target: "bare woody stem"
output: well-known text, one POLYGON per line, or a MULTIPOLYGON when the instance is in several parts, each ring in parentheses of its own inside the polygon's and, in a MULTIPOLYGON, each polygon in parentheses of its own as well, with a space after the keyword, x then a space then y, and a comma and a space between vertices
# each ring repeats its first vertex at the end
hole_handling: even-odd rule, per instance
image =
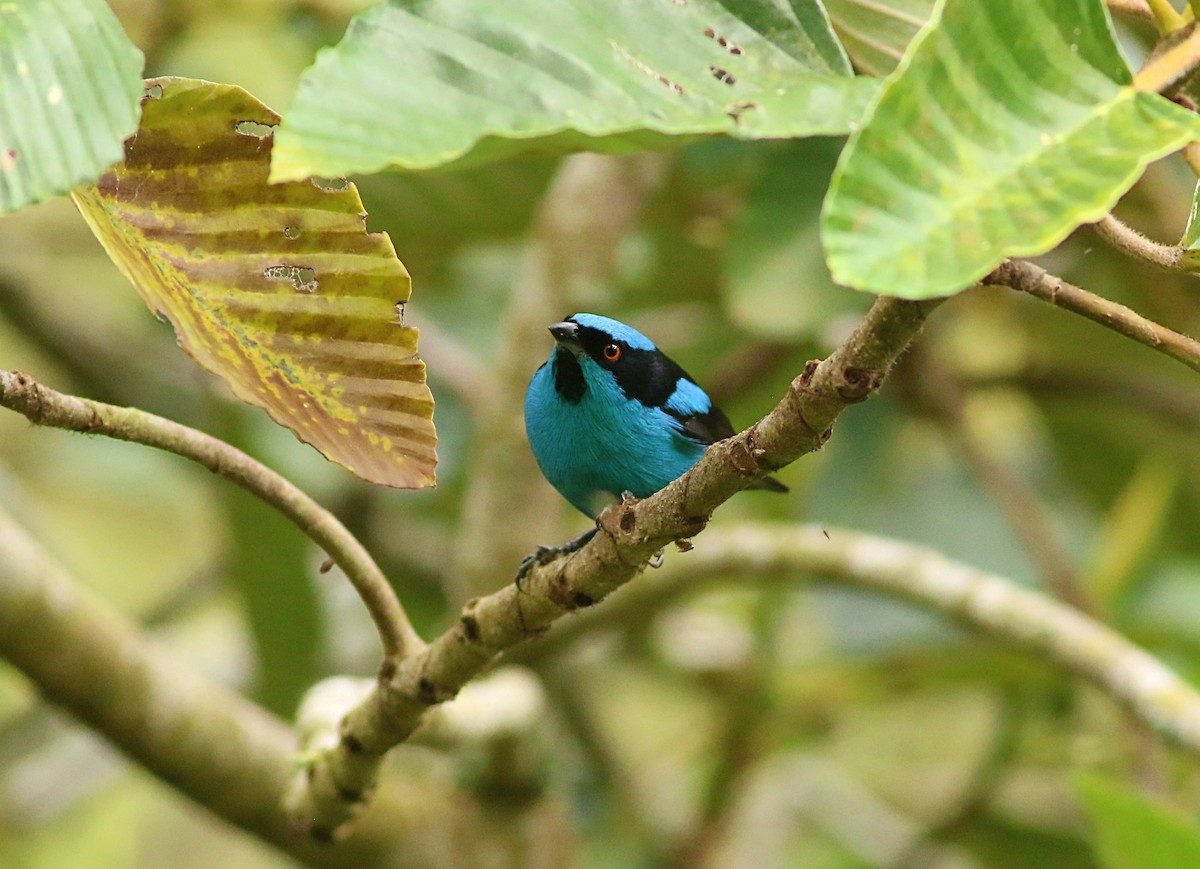
POLYGON ((1177 360, 1195 371, 1200 371, 1200 342, 1172 330, 1142 316, 1126 306, 1103 298, 1055 277, 1039 267, 1027 262, 1011 260, 1004 263, 981 281, 985 284, 1006 286, 1031 295, 1058 307, 1074 312, 1177 360))
POLYGON ((0 405, 24 414, 33 424, 51 426, 89 434, 97 434, 158 448, 180 455, 241 486, 282 513, 321 548, 340 566, 363 600, 379 632, 386 656, 390 658, 416 653, 425 646, 410 623, 400 601, 371 556, 339 520, 287 480, 236 448, 201 432, 140 410, 113 406, 56 392, 22 373, 0 370, 0 405))
POLYGON ((938 301, 914 302, 884 297, 877 300, 855 332, 827 360, 811 363, 794 381, 781 402, 768 415, 747 430, 710 448, 692 470, 647 500, 616 505, 600 516, 601 531, 589 544, 567 557, 533 569, 519 589, 511 584, 493 594, 467 603, 458 622, 419 654, 381 668, 377 689, 343 719, 337 748, 315 752, 311 765, 295 779, 288 804, 297 821, 319 838, 337 837, 373 790, 384 753, 410 735, 428 706, 447 700, 503 650, 536 635, 569 611, 592 605, 635 576, 647 559, 670 542, 688 539, 703 530, 713 510, 755 480, 819 448, 828 439, 832 423, 845 407, 864 400, 877 389, 938 301))

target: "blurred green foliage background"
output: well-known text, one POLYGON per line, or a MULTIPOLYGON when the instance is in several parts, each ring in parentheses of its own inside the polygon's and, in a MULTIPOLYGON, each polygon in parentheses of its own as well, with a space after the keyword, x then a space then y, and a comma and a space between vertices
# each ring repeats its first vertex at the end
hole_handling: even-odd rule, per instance
MULTIPOLYGON (((1101 855, 1080 794, 1080 771, 1101 771, 1090 802, 1094 818, 1147 791, 1191 816, 1200 806, 1200 767, 1130 724, 1109 700, 1033 659, 906 606, 792 577, 731 576, 717 586, 633 618, 597 622, 567 643, 522 649, 509 656, 539 676, 550 712, 539 728, 532 782, 569 819, 559 847, 580 866, 974 867, 1120 865, 1101 855)), ((1200 677, 1200 382, 1176 364, 1080 319, 1003 289, 973 290, 945 304, 881 396, 843 416, 826 448, 783 472, 792 497, 739 496, 714 520, 769 518, 846 526, 930 545, 961 561, 1037 586, 1046 572, 1011 519, 1030 506, 1104 618, 1194 681, 1200 677), (930 393, 956 396, 950 410, 930 393)), ((539 204, 561 161, 531 157, 467 172, 359 179, 371 229, 388 231, 415 284, 405 321, 421 327, 440 436, 439 488, 416 493, 375 489, 327 462, 195 367, 122 279, 65 198, 0 219, 0 361, 61 390, 153 411, 225 438, 275 467, 340 515, 377 556, 425 636, 449 625, 466 594, 491 590, 463 580, 457 565, 484 557, 491 589, 512 576, 516 556, 584 528, 535 471, 503 480, 507 502, 557 506, 539 522, 512 522, 502 547, 480 554, 468 500, 491 428, 480 426, 472 389, 488 388, 539 204)), ((371 674, 379 655, 370 622, 340 574, 317 574, 322 555, 264 505, 182 460, 128 444, 40 429, 0 412, 0 502, 82 581, 138 619, 177 656, 290 718, 304 689, 328 673, 371 674)), ((574 285, 571 308, 613 315, 654 336, 744 427, 772 406, 807 360, 827 353, 871 300, 832 284, 822 260, 815 219, 841 141, 819 139, 790 143, 707 142, 648 159, 660 178, 599 276, 574 285)), ((288 858, 212 819, 44 704, 21 676, 0 668, 0 865, 28 867, 288 866, 288 858)), ((148 60, 147 75, 174 74, 240 84, 277 110, 286 110, 299 73, 366 2, 119 0, 112 5, 148 60)), ((1200 331, 1200 295, 1193 279, 1156 272, 1115 254, 1085 227, 1042 262, 1054 272, 1190 335, 1200 331)), ((1117 212, 1153 237, 1173 241, 1185 225, 1194 180, 1181 159, 1156 163, 1117 212)), ((479 773, 464 753, 414 744, 397 752, 407 773, 470 789, 479 773)), ((1134 29, 1123 34, 1134 52, 1149 35, 1134 29)), ((686 556, 669 552, 667 569, 686 569, 686 556)), ((573 311, 544 310, 547 325, 573 311)))

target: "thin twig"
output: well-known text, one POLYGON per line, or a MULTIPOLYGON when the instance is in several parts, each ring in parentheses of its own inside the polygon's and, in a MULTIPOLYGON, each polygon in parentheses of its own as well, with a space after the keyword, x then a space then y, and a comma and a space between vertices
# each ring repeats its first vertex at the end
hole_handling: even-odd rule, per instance
POLYGON ((1114 331, 1171 357, 1196 371, 1200 371, 1200 342, 1148 319, 1125 306, 1103 298, 1057 278, 1032 263, 1010 259, 982 279, 982 284, 1006 286, 1031 295, 1058 307, 1077 313, 1114 331))
POLYGON ((1098 235, 1115 248, 1132 257, 1167 270, 1178 269, 1185 250, 1178 246, 1161 244, 1146 237, 1136 230, 1120 221, 1113 214, 1109 214, 1093 225, 1098 235))
POLYGON ((290 482, 243 452, 214 437, 143 411, 100 403, 54 391, 22 373, 0 370, 0 405, 24 414, 32 423, 105 436, 155 447, 184 457, 241 486, 285 515, 306 535, 334 559, 361 596, 380 633, 385 655, 390 658, 419 653, 423 646, 393 589, 362 544, 332 515, 290 482))
POLYGON ((297 822, 322 839, 340 835, 374 787, 384 753, 409 736, 429 706, 447 700, 503 650, 536 635, 570 611, 592 605, 634 577, 646 561, 667 544, 701 533, 714 509, 754 481, 823 445, 837 416, 850 405, 869 398, 940 301, 917 302, 880 297, 852 335, 826 361, 810 363, 774 410, 746 431, 712 446, 691 471, 648 499, 615 505, 601 514, 601 533, 570 556, 535 566, 519 587, 512 584, 486 597, 468 602, 458 622, 419 654, 381 671, 378 687, 367 700, 345 715, 337 748, 314 752, 309 764, 297 776, 287 802, 297 822))

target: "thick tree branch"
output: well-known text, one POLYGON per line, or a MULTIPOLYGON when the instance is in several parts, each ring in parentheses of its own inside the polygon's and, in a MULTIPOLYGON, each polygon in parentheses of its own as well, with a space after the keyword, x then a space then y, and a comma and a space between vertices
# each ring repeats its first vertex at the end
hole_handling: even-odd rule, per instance
POLYGON ((1033 652, 1074 675, 1089 680, 1141 720, 1200 756, 1200 695, 1163 664, 1108 627, 1051 598, 922 547, 842 529, 778 524, 742 524, 711 529, 682 563, 654 583, 629 589, 596 615, 566 623, 547 637, 558 648, 603 625, 621 624, 623 615, 655 611, 732 575, 747 575, 770 582, 792 581, 795 571, 903 599, 929 610, 952 616, 963 624, 1033 652))
POLYGON ((1114 331, 1167 355, 1194 370, 1200 371, 1200 343, 1192 338, 1172 330, 1142 316, 1126 306, 1110 301, 1064 281, 1029 262, 1011 260, 1004 263, 982 280, 982 284, 1006 286, 1031 295, 1058 307, 1077 313, 1114 331))
POLYGON ((376 564, 358 540, 331 514, 287 480, 231 445, 193 429, 134 408, 122 408, 59 393, 18 372, 0 370, 0 405, 24 414, 31 422, 91 434, 100 434, 176 453, 241 486, 284 514, 339 565, 364 601, 380 633, 386 657, 415 653, 424 646, 412 627, 397 596, 376 564))
POLYGON ((322 839, 339 834, 374 787, 383 753, 409 736, 429 706, 447 700, 503 650, 540 633, 567 612, 596 603, 635 576, 647 559, 672 541, 685 540, 702 531, 714 509, 755 480, 820 447, 828 439, 832 423, 845 407, 866 399, 880 384, 937 303, 880 298, 846 342, 824 362, 812 362, 792 383, 786 396, 766 417, 742 433, 711 447, 692 470, 647 500, 616 505, 600 516, 601 533, 572 555, 534 568, 518 589, 514 584, 467 604, 458 622, 419 654, 395 664, 385 660, 376 690, 342 720, 342 736, 336 749, 320 751, 298 779, 289 805, 298 822, 322 839))
POLYGON ((1010 581, 951 560, 934 551, 868 535, 818 527, 744 526, 714 530, 696 550, 692 568, 706 573, 781 570, 789 567, 897 597, 952 616, 966 625, 1028 649, 1077 676, 1089 680, 1133 714, 1194 753, 1200 754, 1200 695, 1163 664, 1113 630, 1071 608, 1010 581))
POLYGON ((310 866, 364 866, 445 869, 454 863, 432 857, 462 845, 455 840, 475 809, 461 794, 413 785, 413 792, 378 801, 351 838, 332 849, 297 835, 279 804, 295 765, 295 736, 285 724, 243 698, 174 661, 167 651, 145 637, 140 628, 63 572, 20 527, 0 512, 0 655, 29 677, 41 695, 96 731, 149 771, 219 817, 279 847, 310 866))

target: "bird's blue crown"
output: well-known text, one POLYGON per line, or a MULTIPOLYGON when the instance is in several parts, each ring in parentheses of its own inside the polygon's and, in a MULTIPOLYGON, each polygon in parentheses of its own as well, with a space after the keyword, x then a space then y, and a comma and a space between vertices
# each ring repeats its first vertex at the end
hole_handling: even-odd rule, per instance
POLYGON ((606 333, 614 339, 625 343, 630 349, 652 351, 656 349, 654 343, 639 331, 625 324, 613 319, 590 313, 578 313, 569 318, 581 326, 592 328, 606 333))

